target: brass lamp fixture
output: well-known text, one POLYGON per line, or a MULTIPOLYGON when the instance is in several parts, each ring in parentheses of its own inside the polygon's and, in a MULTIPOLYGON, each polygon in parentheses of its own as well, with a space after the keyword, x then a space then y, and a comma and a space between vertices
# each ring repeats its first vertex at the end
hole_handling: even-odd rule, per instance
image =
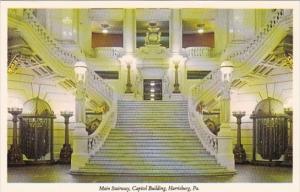
POLYGON ((203 24, 197 24, 197 32, 200 34, 204 33, 205 29, 204 31, 204 26, 206 25, 203 24))
POLYGON ((110 25, 106 23, 102 23, 101 25, 102 33, 106 34, 110 31, 108 30, 110 27, 110 25))
POLYGON ((235 118, 236 116, 237 122, 237 144, 236 144, 234 149, 233 150, 235 161, 237 163, 241 164, 246 162, 246 154, 245 149, 244 149, 242 144, 241 143, 241 121, 242 117, 244 117, 246 113, 243 111, 235 111, 232 113, 235 118))

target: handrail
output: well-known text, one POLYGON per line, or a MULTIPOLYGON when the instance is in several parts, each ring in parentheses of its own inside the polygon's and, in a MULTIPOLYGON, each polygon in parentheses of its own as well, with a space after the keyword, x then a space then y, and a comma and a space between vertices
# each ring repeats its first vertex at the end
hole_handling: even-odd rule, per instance
POLYGON ((88 136, 88 150, 89 156, 93 155, 101 148, 109 134, 112 128, 114 128, 117 120, 117 114, 116 110, 112 110, 112 108, 109 113, 104 116, 100 125, 95 131, 95 132, 88 136))
MULTIPOLYGON (((237 62, 251 63, 255 63, 256 66, 260 62, 249 62, 253 56, 257 51, 257 49, 263 45, 269 38, 276 28, 281 24, 285 24, 285 22, 290 22, 290 17, 292 14, 291 10, 277 9, 273 14, 270 21, 267 24, 257 36, 252 40, 248 41, 248 43, 242 45, 243 48, 236 51, 230 54, 230 50, 226 50, 221 57, 226 60, 231 60, 237 62)), ((199 94, 199 89, 203 93, 202 91, 209 89, 213 86, 217 84, 220 77, 219 72, 220 74, 220 70, 218 67, 205 77, 200 83, 193 86, 192 94, 195 100, 200 100, 196 98, 204 95, 199 94), (205 86, 208 89, 204 89, 205 86)), ((251 69, 249 65, 244 69, 251 69)), ((247 70, 244 73, 250 72, 247 70)))
POLYGON ((195 130, 196 134, 207 151, 212 155, 216 156, 218 151, 218 140, 217 136, 212 133, 206 125, 203 120, 203 118, 202 114, 197 114, 193 107, 190 106, 189 109, 189 113, 188 113, 190 125, 193 130, 195 130))

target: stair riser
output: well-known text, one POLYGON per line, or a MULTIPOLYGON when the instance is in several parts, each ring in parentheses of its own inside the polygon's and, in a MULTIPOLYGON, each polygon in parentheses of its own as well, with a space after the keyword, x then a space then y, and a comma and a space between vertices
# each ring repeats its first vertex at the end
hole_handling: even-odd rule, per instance
POLYGON ((224 171, 224 168, 214 165, 184 165, 186 166, 180 165, 170 165, 166 166, 156 165, 116 165, 107 165, 103 166, 95 165, 87 165, 86 164, 85 169, 102 169, 111 170, 115 169, 124 170, 150 170, 148 169, 157 170, 164 170, 162 171, 169 170, 177 170, 184 171, 198 169, 205 170, 203 169, 210 170, 218 170, 223 169, 224 171))
MULTIPOLYGON (((156 166, 178 166, 183 165, 183 162, 167 161, 169 162, 161 161, 123 161, 119 160, 121 161, 89 161, 88 165, 94 166, 92 165, 101 166, 115 166, 122 165, 135 166, 133 165, 140 166, 147 165, 147 166, 151 165, 156 166)), ((184 165, 194 166, 192 165, 201 166, 206 165, 213 166, 211 165, 216 166, 218 165, 216 161, 202 161, 198 160, 196 161, 184 162, 184 165)))

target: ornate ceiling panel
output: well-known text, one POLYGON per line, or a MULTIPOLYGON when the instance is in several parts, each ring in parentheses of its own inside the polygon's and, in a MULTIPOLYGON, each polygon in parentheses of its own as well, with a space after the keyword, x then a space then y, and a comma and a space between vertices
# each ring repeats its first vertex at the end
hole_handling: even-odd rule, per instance
POLYGON ((161 9, 157 8, 155 9, 136 9, 136 20, 139 21, 168 21, 170 16, 171 10, 169 9, 161 9))
POLYGON ((122 9, 118 9, 101 8, 97 9, 89 9, 89 17, 91 20, 92 21, 104 20, 105 21, 121 21, 123 20, 124 10, 122 9))

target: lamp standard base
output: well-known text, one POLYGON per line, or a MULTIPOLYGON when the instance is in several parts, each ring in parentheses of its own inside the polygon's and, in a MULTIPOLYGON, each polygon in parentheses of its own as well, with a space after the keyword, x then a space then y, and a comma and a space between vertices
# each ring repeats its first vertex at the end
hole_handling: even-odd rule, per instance
POLYGON ((234 149, 233 150, 235 162, 237 164, 242 164, 247 163, 246 157, 246 153, 244 149, 242 144, 240 145, 236 144, 234 149))
POLYGON ((284 154, 284 160, 282 164, 288 166, 292 166, 293 164, 293 149, 291 145, 289 145, 286 150, 284 154))
POLYGON ((60 150, 59 159, 59 163, 65 164, 69 164, 71 163, 71 159, 73 151, 73 150, 70 144, 64 144, 62 149, 60 150))
POLYGON ((132 88, 132 84, 128 83, 127 82, 126 87, 125 93, 133 93, 132 88))
POLYGON ((70 145, 71 144, 64 144, 63 147, 60 152, 60 156, 59 163, 66 164, 70 164, 71 162, 71 158, 73 150, 72 149, 70 145))
POLYGON ((7 154, 8 161, 8 165, 10 166, 23 165, 24 163, 23 159, 23 155, 21 151, 21 150, 18 145, 15 145, 13 143, 8 151, 8 156, 7 154))
POLYGON ((179 89, 179 84, 174 84, 174 89, 172 93, 179 94, 177 93, 181 93, 181 91, 179 89))

